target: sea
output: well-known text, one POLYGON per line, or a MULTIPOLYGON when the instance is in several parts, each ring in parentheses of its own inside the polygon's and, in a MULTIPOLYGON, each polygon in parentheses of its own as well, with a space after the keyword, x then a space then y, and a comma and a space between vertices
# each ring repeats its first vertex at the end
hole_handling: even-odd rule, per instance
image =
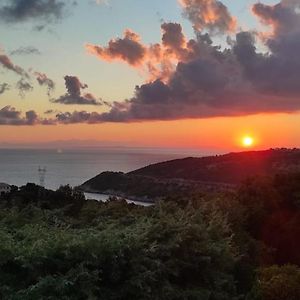
POLYGON ((4 182, 13 185, 22 186, 29 182, 39 184, 41 178, 38 170, 45 168, 44 181, 45 188, 56 189, 60 186, 69 184, 74 187, 80 185, 95 176, 104 171, 118 171, 127 172, 152 164, 174 159, 183 158, 189 156, 202 156, 207 154, 198 150, 170 149, 132 148, 121 148, 108 148, 52 149, 0 149, 0 182, 4 182))

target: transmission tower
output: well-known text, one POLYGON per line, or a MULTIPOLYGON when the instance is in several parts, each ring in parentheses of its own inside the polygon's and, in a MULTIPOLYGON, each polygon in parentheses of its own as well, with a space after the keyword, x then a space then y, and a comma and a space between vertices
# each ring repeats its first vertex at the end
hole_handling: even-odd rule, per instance
POLYGON ((38 170, 40 185, 42 187, 46 186, 45 185, 45 179, 47 171, 46 167, 39 167, 38 170))

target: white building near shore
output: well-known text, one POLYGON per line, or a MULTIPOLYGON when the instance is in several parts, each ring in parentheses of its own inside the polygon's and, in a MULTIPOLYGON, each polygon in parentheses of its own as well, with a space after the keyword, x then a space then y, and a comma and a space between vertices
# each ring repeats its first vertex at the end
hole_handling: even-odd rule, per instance
POLYGON ((10 192, 11 190, 11 186, 8 184, 4 183, 0 183, 0 195, 2 195, 10 192))

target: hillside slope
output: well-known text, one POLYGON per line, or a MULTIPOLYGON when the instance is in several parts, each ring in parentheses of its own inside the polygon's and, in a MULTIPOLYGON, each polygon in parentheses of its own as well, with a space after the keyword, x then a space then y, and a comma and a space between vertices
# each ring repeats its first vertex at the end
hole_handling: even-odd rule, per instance
POLYGON ((188 180, 226 183, 233 184, 238 184, 249 176, 264 175, 286 172, 300 171, 300 149, 269 149, 271 150, 233 153, 223 155, 199 158, 188 158, 164 162, 148 166, 129 173, 127 174, 131 175, 148 176, 158 178, 179 178, 188 180))
POLYGON ((273 175, 279 173, 291 173, 300 171, 300 149, 272 149, 270 150, 245 152, 199 158, 188 158, 169 161, 152 165, 127 173, 104 172, 84 183, 81 187, 84 191, 117 195, 131 198, 137 200, 142 200, 153 199, 165 196, 184 194, 191 192, 231 189, 249 177, 254 176, 258 176, 273 175))

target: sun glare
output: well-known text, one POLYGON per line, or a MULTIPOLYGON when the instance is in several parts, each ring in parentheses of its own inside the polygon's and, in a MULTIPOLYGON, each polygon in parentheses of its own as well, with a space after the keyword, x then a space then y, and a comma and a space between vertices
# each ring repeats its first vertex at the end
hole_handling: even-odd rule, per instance
POLYGON ((254 143, 254 141, 253 137, 249 136, 245 136, 244 138, 243 136, 242 142, 243 146, 247 148, 252 147, 254 143))

